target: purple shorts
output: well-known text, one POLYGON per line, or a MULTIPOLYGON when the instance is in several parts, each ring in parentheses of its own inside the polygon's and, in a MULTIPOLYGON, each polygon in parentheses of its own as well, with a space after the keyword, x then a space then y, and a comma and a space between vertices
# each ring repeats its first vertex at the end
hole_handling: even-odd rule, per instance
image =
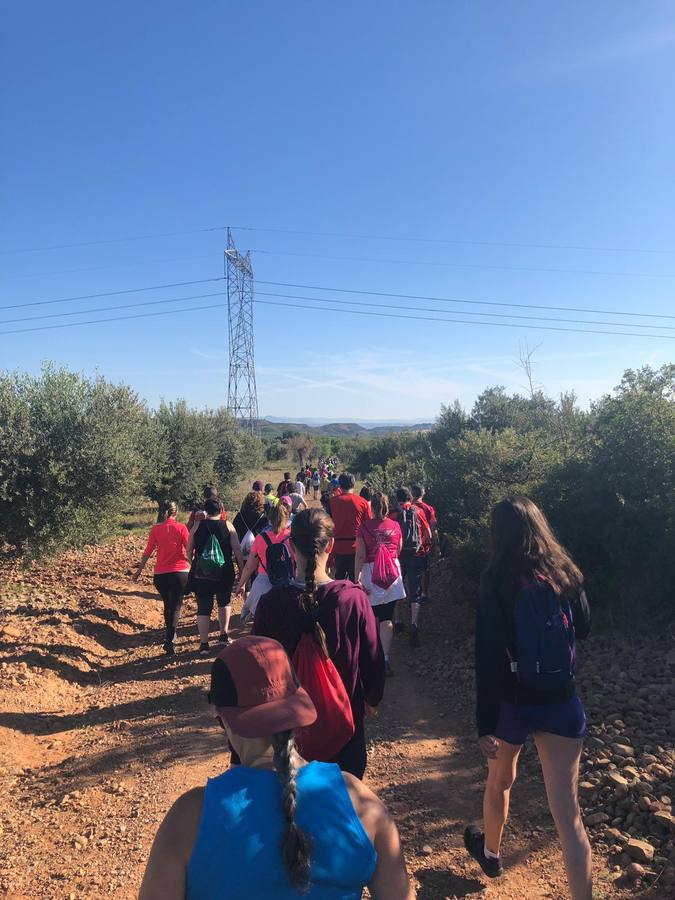
POLYGON ((497 738, 513 745, 522 745, 530 734, 537 732, 543 732, 570 738, 580 739, 586 735, 586 719, 583 705, 577 695, 564 702, 536 705, 518 705, 502 701, 500 705, 499 719, 495 732, 497 738))

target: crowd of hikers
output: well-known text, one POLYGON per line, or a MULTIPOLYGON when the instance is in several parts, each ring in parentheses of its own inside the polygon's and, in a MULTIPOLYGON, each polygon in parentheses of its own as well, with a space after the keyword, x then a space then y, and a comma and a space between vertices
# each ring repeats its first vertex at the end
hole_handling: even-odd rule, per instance
MULTIPOLYGON (((202 501, 182 525, 174 502, 164 503, 134 577, 156 551, 154 583, 164 603, 164 653, 174 655, 176 630, 184 597, 193 593, 197 604, 198 654, 210 657, 211 614, 216 600, 219 628, 209 696, 230 753, 230 766, 220 776, 184 794, 169 811, 156 836, 141 890, 141 900, 202 900, 219 897, 361 897, 365 885, 376 900, 404 900, 413 896, 395 825, 383 804, 362 782, 367 763, 365 724, 384 696, 396 634, 407 633, 411 648, 421 647, 420 611, 428 601, 430 570, 440 545, 437 517, 421 485, 401 486, 392 497, 365 487, 357 494, 353 474, 335 474, 336 459, 329 459, 285 475, 278 485, 255 480, 231 523, 214 485, 205 485, 202 501), (232 598, 242 599, 239 638, 229 635, 232 598)), ((502 876, 501 842, 520 750, 532 735, 541 761, 549 806, 557 828, 573 900, 591 899, 591 852, 577 801, 577 782, 586 717, 574 681, 575 642, 590 631, 590 615, 581 573, 556 538, 541 510, 528 497, 506 497, 492 512, 492 555, 480 583, 476 633, 477 741, 489 769, 483 800, 483 830, 470 824, 464 832, 464 846, 488 877, 502 876)))

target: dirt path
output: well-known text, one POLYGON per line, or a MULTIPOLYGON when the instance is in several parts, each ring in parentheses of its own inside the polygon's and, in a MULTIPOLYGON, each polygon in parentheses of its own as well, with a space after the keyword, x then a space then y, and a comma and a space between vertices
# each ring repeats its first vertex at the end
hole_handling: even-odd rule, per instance
MULTIPOLYGON (((0 843, 0 893, 12 900, 111 898, 126 900, 135 896, 156 826, 171 803, 182 791, 221 771, 226 761, 220 729, 215 727, 205 697, 210 661, 196 658, 194 601, 187 600, 174 659, 161 655, 161 609, 148 576, 140 585, 108 573, 125 571, 142 547, 141 539, 129 537, 108 546, 65 557, 58 569, 44 568, 21 580, 18 573, 5 572, 4 616, 0 627, 0 843)), ((510 867, 504 880, 486 885, 481 873, 460 847, 464 824, 479 816, 483 768, 477 753, 471 719, 471 674, 466 657, 437 622, 446 620, 450 597, 438 597, 425 612, 425 645, 415 653, 401 640, 393 650, 396 669, 378 716, 369 722, 369 784, 384 798, 399 824, 410 869, 422 899, 485 896, 495 898, 566 897, 561 860, 539 782, 532 753, 525 752, 524 777, 514 790, 514 816, 506 838, 510 867)), ((617 892, 602 854, 596 854, 598 897, 617 892)))

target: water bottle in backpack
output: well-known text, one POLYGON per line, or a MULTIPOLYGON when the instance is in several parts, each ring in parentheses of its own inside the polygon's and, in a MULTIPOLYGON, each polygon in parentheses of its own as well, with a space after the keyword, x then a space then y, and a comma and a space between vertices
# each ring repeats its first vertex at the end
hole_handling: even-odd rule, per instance
POLYGON ((544 692, 564 689, 574 677, 575 659, 575 638, 571 607, 567 600, 558 596, 551 585, 542 579, 524 584, 516 598, 514 610, 514 646, 507 649, 512 671, 524 687, 544 692))

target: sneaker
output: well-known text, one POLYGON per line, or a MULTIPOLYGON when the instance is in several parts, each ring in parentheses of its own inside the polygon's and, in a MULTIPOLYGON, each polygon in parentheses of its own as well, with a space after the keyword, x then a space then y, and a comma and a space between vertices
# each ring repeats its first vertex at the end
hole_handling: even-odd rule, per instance
POLYGON ((469 853, 478 863, 486 875, 491 878, 499 877, 503 874, 503 870, 501 856, 497 858, 486 857, 485 852, 485 845, 484 834, 475 826, 469 826, 465 829, 464 836, 464 843, 466 848, 469 853))
POLYGON ((208 642, 203 642, 205 643, 200 643, 198 652, 200 656, 208 656, 210 651, 209 650, 209 646, 208 642))
POLYGON ((173 642, 165 641, 163 645, 163 650, 166 655, 175 655, 175 650, 173 642))
POLYGON ((406 627, 403 621, 396 621, 394 624, 394 634, 400 634, 405 633, 406 627))
POLYGON ((410 625, 410 647, 417 648, 421 646, 421 643, 419 635, 419 631, 417 625, 410 625))
POLYGON ((230 637, 228 633, 221 633, 218 638, 217 642, 219 646, 227 646, 230 642, 230 637))

